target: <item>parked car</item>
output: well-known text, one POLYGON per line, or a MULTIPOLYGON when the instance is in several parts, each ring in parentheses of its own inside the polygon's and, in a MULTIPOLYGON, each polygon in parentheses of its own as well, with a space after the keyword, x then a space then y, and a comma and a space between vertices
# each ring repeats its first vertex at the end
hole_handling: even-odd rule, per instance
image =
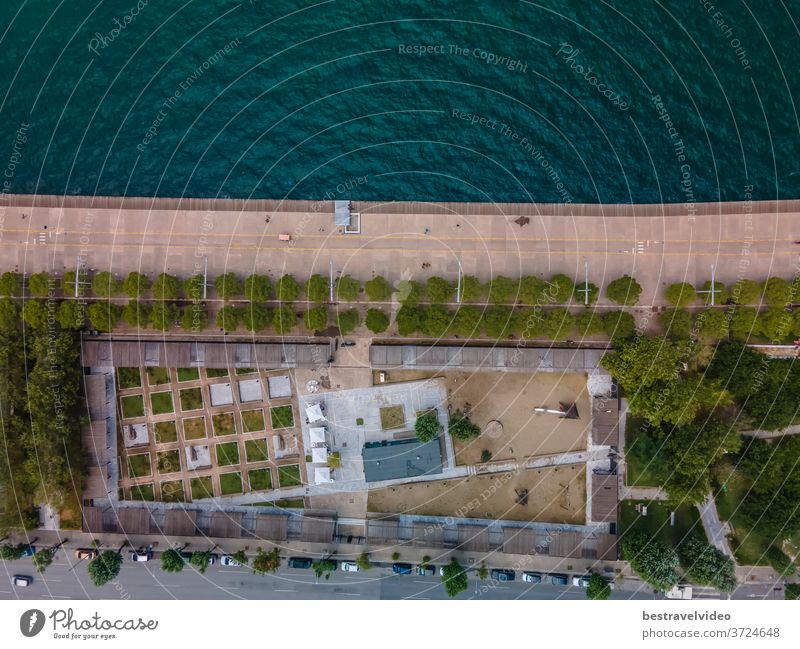
POLYGON ((589 576, 573 576, 572 581, 572 585, 576 587, 584 588, 588 588, 589 584, 589 576))
POLYGON ((293 557, 288 559, 288 565, 290 568, 301 569, 310 569, 312 565, 313 561, 309 558, 297 557, 293 557))
POLYGON ((359 572, 359 567, 356 562, 348 561, 344 561, 341 565, 341 570, 347 572, 359 572))
POLYGON ((422 576, 434 576, 436 573, 436 567, 428 565, 424 566, 421 565, 417 567, 417 575, 422 576))
POLYGON ((512 570, 504 569, 492 569, 490 575, 493 580, 504 582, 510 581, 514 581, 516 577, 516 573, 512 570))
POLYGON ((75 555, 77 559, 82 560, 93 560, 99 556, 99 551, 95 549, 80 548, 75 550, 75 555))
POLYGON ((547 576, 550 584, 556 585, 560 585, 564 586, 568 585, 569 581, 568 575, 559 573, 552 573, 547 576))
POLYGON ((187 563, 191 562, 192 552, 186 551, 180 551, 180 555, 183 560, 187 563))
POLYGON ((19 587, 26 587, 30 586, 34 579, 30 576, 22 575, 14 575, 12 579, 13 585, 19 587))
POLYGON ((522 577, 522 582, 537 584, 542 582, 543 576, 541 573, 529 572, 523 572, 522 577))
POLYGON ((223 555, 221 559, 221 565, 225 566, 236 567, 241 567, 242 564, 235 560, 232 556, 228 555, 223 555))
POLYGON ((131 560, 134 562, 146 562, 153 558, 152 557, 153 553, 149 550, 135 550, 130 552, 131 560))
POLYGON ((36 551, 36 547, 32 545, 28 544, 21 547, 21 557, 26 557, 35 555, 36 551))
POLYGON ((408 563, 394 563, 392 566, 392 573, 400 575, 407 575, 412 574, 413 570, 413 566, 408 563))

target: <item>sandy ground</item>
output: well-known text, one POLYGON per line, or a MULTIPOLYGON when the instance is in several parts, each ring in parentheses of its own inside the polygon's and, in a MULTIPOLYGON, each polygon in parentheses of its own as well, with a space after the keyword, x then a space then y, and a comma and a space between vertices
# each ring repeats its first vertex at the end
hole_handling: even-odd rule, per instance
POLYGON ((335 493, 317 496, 312 496, 308 497, 308 509, 336 511, 339 517, 347 518, 364 519, 367 509, 367 491, 359 491, 357 492, 335 493))
POLYGON ((469 404, 471 420, 483 429, 492 420, 499 420, 503 426, 503 434, 495 439, 484 433, 471 442, 463 444, 454 440, 458 465, 480 463, 483 450, 491 451, 493 460, 520 460, 528 456, 582 450, 586 448, 590 422, 590 408, 585 374, 557 374, 541 373, 535 374, 496 372, 449 372, 391 371, 391 381, 412 380, 436 376, 445 378, 452 410, 463 409, 469 404), (581 418, 577 420, 560 419, 555 415, 534 413, 533 408, 539 405, 557 409, 559 401, 576 401, 581 418))
POLYGON ((570 524, 581 524, 585 522, 586 477, 584 465, 567 465, 557 467, 470 477, 462 480, 444 480, 403 485, 369 492, 368 507, 369 512, 402 513, 423 515, 537 521, 570 524), (517 504, 515 490, 527 489, 529 493, 527 507, 517 504))

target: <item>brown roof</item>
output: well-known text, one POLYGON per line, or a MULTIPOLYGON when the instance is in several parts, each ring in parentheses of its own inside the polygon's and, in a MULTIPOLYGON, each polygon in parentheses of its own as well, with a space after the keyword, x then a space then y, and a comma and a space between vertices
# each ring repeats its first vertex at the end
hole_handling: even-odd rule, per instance
POLYGON ((489 535, 488 528, 474 525, 457 525, 460 550, 482 552, 488 551, 489 547, 489 535))
POLYGON ((193 536, 197 534, 196 520, 197 518, 197 511, 180 508, 176 509, 166 509, 164 529, 159 531, 166 536, 193 536))
MULTIPOLYGON (((116 510, 117 530, 121 533, 127 535, 134 535, 149 534, 151 526, 151 515, 149 510, 144 508, 129 508, 120 508, 116 510)), ((115 530, 106 530, 110 532, 115 530)))
POLYGON ((591 519, 595 522, 601 522, 616 523, 618 514, 618 475, 602 475, 593 473, 591 477, 591 519))
POLYGON ((599 446, 607 445, 609 446, 618 447, 619 443, 619 404, 618 399, 609 397, 595 397, 592 401, 592 436, 593 444, 599 446))
POLYGON ((256 516, 255 533, 256 537, 263 540, 284 541, 287 539, 288 527, 288 516, 284 515, 278 515, 260 514, 256 516))
POLYGON ((377 520, 367 520, 367 537, 370 542, 379 543, 384 542, 393 543, 398 541, 399 520, 379 519, 377 520))
POLYGON ((442 524, 432 523, 414 523, 413 527, 414 545, 422 547, 438 547, 443 545, 444 530, 442 524))
POLYGON ((225 512, 220 511, 212 513, 211 520, 208 530, 208 536, 214 537, 231 538, 240 538, 242 530, 241 522, 244 514, 240 512, 225 512))
POLYGON ((84 382, 90 421, 96 421, 105 420, 107 416, 106 399, 106 375, 102 374, 94 374, 90 375, 84 375, 84 382))
POLYGON ((84 532, 95 533, 103 533, 103 513, 101 508, 97 507, 83 507, 82 512, 82 529, 84 532))
POLYGON ((336 523, 336 518, 319 517, 307 515, 303 517, 300 540, 315 543, 328 543, 332 542, 334 535, 336 523))

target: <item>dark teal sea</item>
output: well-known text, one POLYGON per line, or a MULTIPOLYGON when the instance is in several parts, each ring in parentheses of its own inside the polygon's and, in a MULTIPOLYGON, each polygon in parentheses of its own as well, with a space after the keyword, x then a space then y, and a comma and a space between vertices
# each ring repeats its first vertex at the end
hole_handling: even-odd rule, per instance
POLYGON ((183 0, 1 0, 0 5, 0 165, 4 192, 163 196, 306 198, 334 197, 378 200, 540 201, 547 202, 682 202, 800 197, 800 5, 797 1, 707 0, 662 1, 514 0, 183 0))

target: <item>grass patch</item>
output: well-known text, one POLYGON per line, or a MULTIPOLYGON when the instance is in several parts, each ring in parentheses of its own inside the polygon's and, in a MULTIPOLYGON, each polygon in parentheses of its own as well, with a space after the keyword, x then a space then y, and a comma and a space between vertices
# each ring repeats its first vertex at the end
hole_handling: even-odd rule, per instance
POLYGON ((196 387, 187 389, 180 390, 180 397, 181 409, 184 411, 189 411, 202 409, 203 403, 201 388, 196 387))
POLYGON ((257 371, 256 369, 252 368, 236 368, 235 371, 236 375, 238 376, 256 373, 257 371))
POLYGON ((155 501, 155 493, 153 484, 145 484, 143 485, 135 485, 130 487, 130 494, 131 500, 148 501, 155 501))
POLYGON ((278 479, 280 487, 290 487, 302 485, 299 465, 278 466, 278 479))
POLYGON ((190 418, 183 419, 184 436, 186 440, 192 440, 201 439, 206 437, 206 433, 205 416, 190 418))
POLYGON ((291 405, 286 405, 284 406, 279 406, 271 408, 270 412, 271 422, 273 429, 280 429, 294 427, 293 411, 291 405))
POLYGON ((237 442, 220 443, 216 445, 217 466, 227 466, 234 465, 239 463, 239 451, 237 442))
POLYGON ((293 498, 291 499, 282 499, 275 501, 271 503, 274 507, 283 508, 295 508, 304 509, 304 498, 293 498))
POLYGON ((404 410, 402 406, 390 406, 386 407, 380 408, 380 417, 382 429, 387 430, 401 428, 405 426, 404 410))
POLYGON ((632 531, 642 531, 652 538, 657 538, 667 545, 675 547, 692 533, 698 534, 705 539, 705 534, 702 526, 697 508, 692 506, 680 506, 675 511, 675 526, 670 526, 670 513, 674 510, 664 502, 650 501, 623 500, 620 504, 620 518, 621 536, 632 531), (647 505, 647 515, 643 516, 635 510, 637 504, 647 505))
POLYGON ((171 391, 165 391, 167 392, 151 393, 151 401, 152 411, 154 415, 174 413, 174 405, 171 391))
POLYGON ((223 413, 221 414, 213 415, 212 418, 214 433, 217 436, 224 436, 231 435, 236 433, 234 414, 232 413, 223 413))
POLYGON ((356 425, 360 426, 364 425, 364 419, 359 417, 359 418, 356 419, 356 425))
POLYGON ((180 455, 178 450, 161 451, 157 453, 157 471, 160 473, 173 473, 181 470, 180 455))
POLYGON ((122 413, 124 418, 132 418, 144 416, 144 408, 143 395, 132 395, 121 397, 121 405, 122 413))
POLYGON ((268 490, 272 489, 271 471, 268 467, 263 469, 258 469, 249 471, 248 474, 250 489, 255 491, 268 490))
POLYGON ((118 368, 117 375, 118 384, 120 389, 125 389, 141 387, 142 384, 141 379, 141 373, 139 367, 128 367, 126 368, 118 368))
POLYGON ((135 478, 149 476, 151 475, 151 470, 150 453, 143 453, 145 454, 131 455, 127 456, 128 473, 131 478, 135 478))
POLYGON ((145 370, 147 371, 149 385, 154 386, 170 383, 171 379, 167 368, 157 367, 149 367, 145 370))
POLYGON ((215 378, 226 377, 228 376, 228 372, 227 368, 207 368, 205 371, 208 379, 215 378))
POLYGON ((243 493, 241 474, 238 472, 229 473, 220 475, 220 487, 222 495, 229 495, 243 493))
POLYGON ((268 448, 267 441, 263 439, 259 439, 255 440, 246 440, 245 443, 246 458, 249 463, 259 462, 268 460, 268 448))
POLYGON ((211 476, 193 477, 190 482, 191 496, 193 500, 213 497, 213 485, 211 476))
POLYGON ((262 408, 253 410, 242 411, 241 414, 244 432, 256 432, 265 430, 265 422, 262 408))
POLYGON ((172 443, 177 441, 177 429, 175 421, 167 421, 165 422, 158 422, 154 424, 156 440, 156 444, 172 443))
POLYGON ((186 382, 200 379, 199 378, 199 368, 178 368, 177 370, 178 382, 186 382))
POLYGON ((626 423, 626 434, 625 457, 627 469, 626 480, 628 485, 640 487, 656 487, 663 483, 662 476, 668 468, 664 466, 660 453, 661 444, 646 434, 642 428, 645 423, 643 420, 629 416, 626 423))
POLYGON ((161 500, 164 502, 185 502, 185 497, 184 490, 182 481, 179 480, 175 481, 161 482, 161 500))

